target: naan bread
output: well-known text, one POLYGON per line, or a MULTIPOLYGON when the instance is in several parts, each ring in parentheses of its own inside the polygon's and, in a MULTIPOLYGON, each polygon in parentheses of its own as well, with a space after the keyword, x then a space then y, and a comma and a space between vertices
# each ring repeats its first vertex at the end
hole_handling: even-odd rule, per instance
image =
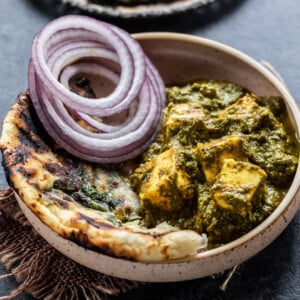
POLYGON ((205 235, 202 236, 191 230, 182 230, 163 224, 151 229, 144 228, 139 224, 142 217, 141 211, 140 200, 130 187, 115 171, 105 169, 98 165, 81 161, 71 156, 58 147, 43 129, 32 107, 29 94, 25 91, 18 98, 4 119, 0 144, 3 155, 3 163, 7 176, 8 182, 26 205, 49 227, 63 237, 74 241, 84 247, 98 251, 105 254, 137 261, 150 262, 170 260, 185 257, 207 247, 207 240, 205 235), (93 199, 101 200, 94 203, 93 199))

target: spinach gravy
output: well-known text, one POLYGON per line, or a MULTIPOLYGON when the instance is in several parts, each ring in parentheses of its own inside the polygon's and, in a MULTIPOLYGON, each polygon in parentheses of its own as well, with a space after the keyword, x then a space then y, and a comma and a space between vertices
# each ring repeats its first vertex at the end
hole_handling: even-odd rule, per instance
POLYGON ((164 222, 182 229, 192 229, 207 234, 210 248, 226 243, 248 232, 270 215, 282 200, 293 178, 297 168, 299 151, 297 139, 289 123, 283 98, 277 97, 260 97, 240 86, 233 83, 209 80, 192 82, 182 86, 171 86, 166 89, 167 101, 161 130, 155 141, 142 156, 139 164, 129 176, 129 181, 133 189, 139 196, 143 208, 141 222, 150 228, 164 222))

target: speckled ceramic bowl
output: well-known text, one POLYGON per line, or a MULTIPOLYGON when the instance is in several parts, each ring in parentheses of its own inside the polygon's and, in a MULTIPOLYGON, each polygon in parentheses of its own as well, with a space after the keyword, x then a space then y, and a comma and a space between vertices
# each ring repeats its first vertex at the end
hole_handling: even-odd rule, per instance
MULTIPOLYGON (((20 205, 27 217, 40 234, 59 251, 76 261, 94 270, 119 277, 135 280, 154 282, 180 281, 202 277, 223 271, 250 258, 271 243, 286 227, 299 209, 299 191, 300 173, 299 167, 290 188, 282 202, 276 210, 262 223, 250 232, 236 240, 218 248, 200 253, 194 256, 178 261, 172 261, 161 263, 139 263, 107 256, 88 250, 60 237, 46 226, 19 200, 20 205)), ((285 99, 289 115, 298 137, 299 136, 300 124, 300 118, 297 105, 285 86, 279 79, 258 62, 242 53, 227 46, 212 41, 189 35, 166 33, 147 33, 134 35, 142 45, 145 51, 161 73, 166 84, 185 82, 201 78, 225 80, 241 84, 259 95, 280 95, 285 99)))

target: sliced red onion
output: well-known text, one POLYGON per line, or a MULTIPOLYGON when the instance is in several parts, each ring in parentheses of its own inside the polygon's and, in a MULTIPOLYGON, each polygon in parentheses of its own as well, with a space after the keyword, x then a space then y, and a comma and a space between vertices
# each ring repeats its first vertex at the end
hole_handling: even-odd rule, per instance
POLYGON ((157 134, 162 117, 162 111, 165 104, 165 94, 163 82, 158 72, 150 61, 145 55, 140 46, 128 33, 114 26, 88 17, 78 16, 66 16, 49 23, 34 39, 32 50, 32 59, 29 66, 29 89, 33 104, 45 128, 58 144, 72 154, 86 160, 101 163, 115 163, 134 158, 147 148, 157 134), (94 99, 83 97, 72 92, 69 87, 70 79, 79 74, 97 75, 109 80, 116 86, 110 95, 94 99), (107 68, 107 61, 119 65, 120 72, 107 68), (110 119, 115 118, 117 114, 122 114, 122 119, 116 124, 109 123, 110 119), (85 123, 90 126, 82 126, 71 116, 70 112, 85 123), (92 126, 93 132, 87 128, 92 126))
MULTIPOLYGON (((62 71, 60 77, 60 81, 65 87, 69 88, 69 83, 70 79, 76 75, 82 73, 92 75, 99 75, 105 77, 116 85, 119 79, 119 75, 115 72, 108 68, 103 66, 98 63, 92 62, 88 62, 84 63, 80 62, 75 64, 74 64, 67 67, 62 71)), ((123 122, 119 125, 110 125, 106 124, 98 117, 96 121, 93 117, 86 114, 74 111, 77 118, 82 120, 88 125, 94 129, 103 132, 112 132, 120 129, 129 123, 132 119, 136 112, 136 107, 137 105, 135 101, 127 110, 127 118, 120 121, 123 122)), ((74 122, 64 107, 60 107, 60 110, 65 110, 65 112, 69 117, 69 121, 74 122)))
POLYGON ((59 100, 72 107, 83 112, 97 115, 101 117, 112 113, 117 113, 129 106, 132 99, 137 96, 145 77, 145 60, 143 52, 138 43, 131 38, 127 33, 113 26, 90 18, 78 16, 61 17, 47 25, 34 40, 33 45, 32 57, 35 70, 38 76, 48 88, 54 91, 59 100), (120 65, 122 70, 119 84, 111 95, 97 99, 89 100, 78 95, 72 95, 72 92, 63 88, 56 80, 48 66, 44 56, 44 49, 47 44, 47 40, 54 34, 64 33, 63 30, 72 29, 79 29, 83 32, 94 33, 95 35, 106 39, 107 44, 114 49, 119 58, 120 65), (135 55, 133 60, 132 53, 135 55))

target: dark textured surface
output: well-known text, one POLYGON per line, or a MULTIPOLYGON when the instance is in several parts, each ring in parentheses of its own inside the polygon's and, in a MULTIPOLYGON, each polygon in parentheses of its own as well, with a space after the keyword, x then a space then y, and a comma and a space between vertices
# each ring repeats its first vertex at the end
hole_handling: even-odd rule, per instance
MULTIPOLYGON (((271 62, 285 79, 294 97, 300 102, 300 39, 300 5, 299 0, 216 0, 216 4, 188 14, 160 19, 138 20, 133 21, 109 20, 131 32, 152 31, 174 31, 194 34, 217 40, 239 49, 259 60, 267 60, 271 62)), ((285 299, 292 300, 300 299, 300 214, 298 213, 293 221, 280 237, 266 249, 252 259, 240 266, 230 282, 226 292, 222 292, 219 288, 225 277, 217 279, 208 278, 179 283, 165 284, 150 284, 115 299, 187 299, 191 300, 198 299, 285 299)), ((26 74, 32 39, 36 32, 51 19, 62 14, 75 13, 79 11, 60 5, 56 5, 54 0, 0 0, 0 89, 1 93, 0 118, 2 120, 12 102, 20 91, 24 90, 27 86, 26 74)), ((17 285, 11 277, 0 281, 0 296, 6 294, 17 285)), ((2 169, 0 175, 0 187, 7 186, 2 169)), ((25 295, 21 295, 16 299, 31 299, 25 295)), ((4 268, 0 266, 0 274, 5 274, 4 268)))

